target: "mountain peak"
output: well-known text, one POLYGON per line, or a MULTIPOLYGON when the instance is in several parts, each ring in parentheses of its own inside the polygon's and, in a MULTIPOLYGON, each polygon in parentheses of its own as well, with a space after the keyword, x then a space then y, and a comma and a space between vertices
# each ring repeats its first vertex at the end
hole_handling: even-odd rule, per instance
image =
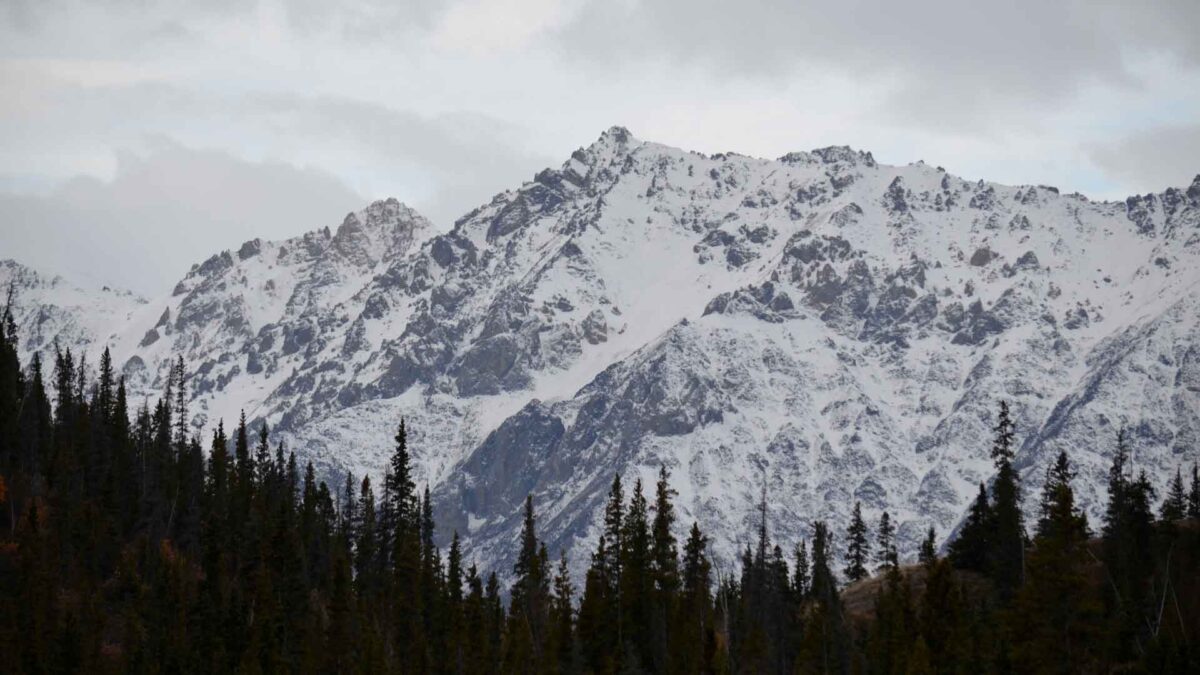
MULTIPOLYGON (((95 319, 46 290, 20 315, 27 345, 86 344, 83 329, 110 342, 134 395, 155 395, 172 358, 187 359, 197 428, 246 413, 269 422, 326 477, 382 473, 395 419, 411 419, 417 472, 472 554, 486 567, 510 569, 521 500, 532 491, 552 514, 543 529, 549 545, 579 552, 591 548, 604 486, 614 473, 653 480, 661 465, 673 467, 681 515, 702 520, 717 540, 731 542, 756 513, 760 475, 781 498, 771 531, 790 544, 818 517, 841 528, 856 500, 875 518, 886 508, 896 521, 900 551, 910 553, 931 526, 949 533, 992 466, 986 455, 994 399, 1009 398, 1023 434, 1022 476, 1031 476, 1061 448, 1079 454, 1081 501, 1093 516, 1106 480, 1094 431, 1116 420, 1147 432, 1132 440, 1149 472, 1165 477, 1196 426, 1194 407, 1177 406, 1200 382, 1191 360, 1200 301, 1195 249, 1185 244, 1200 213, 1200 185, 1126 208, 1070 200, 1051 189, 968 181, 922 165, 877 166, 869 153, 843 146, 819 148, 773 161, 729 153, 707 156, 636 139, 625 127, 613 126, 566 161, 458 219, 452 232, 434 237, 426 221, 395 198, 375 201, 327 228, 279 242, 253 242, 202 265, 213 274, 186 279, 179 293, 135 312, 109 310, 95 319), (1129 404, 1128 391, 1150 392, 1149 405, 1129 404), (1144 237, 1141 230, 1186 233, 1168 240, 1144 237), (40 307, 67 307, 41 322, 40 307)), ((713 552, 726 561, 738 553, 726 547, 713 552)))
POLYGON ((628 154, 632 148, 641 145, 641 141, 635 138, 627 128, 620 126, 612 126, 601 133, 598 139, 586 148, 576 152, 572 157, 585 161, 578 156, 582 153, 593 161, 585 162, 594 166, 597 160, 608 160, 628 154))
POLYGON ((618 125, 614 125, 604 131, 599 138, 598 143, 614 143, 620 145, 627 144, 632 141, 637 142, 631 133, 626 127, 618 125))

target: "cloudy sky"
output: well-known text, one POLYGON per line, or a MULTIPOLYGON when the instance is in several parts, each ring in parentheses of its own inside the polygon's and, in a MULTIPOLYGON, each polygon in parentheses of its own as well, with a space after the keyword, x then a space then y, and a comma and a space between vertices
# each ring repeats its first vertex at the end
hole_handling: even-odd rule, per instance
POLYGON ((871 150, 879 161, 900 164, 923 159, 970 179, 1052 184, 1096 198, 1116 198, 1188 184, 1200 168, 1200 3, 1195 0, 947 2, 878 0, 708 2, 704 0, 209 0, 202 2, 140 0, 0 0, 0 258, 11 257, 86 283, 108 283, 150 294, 163 293, 196 260, 252 237, 277 238, 332 224, 372 199, 395 195, 447 229, 458 215, 566 157, 616 123, 642 138, 705 152, 734 151, 767 157, 834 144, 871 150))

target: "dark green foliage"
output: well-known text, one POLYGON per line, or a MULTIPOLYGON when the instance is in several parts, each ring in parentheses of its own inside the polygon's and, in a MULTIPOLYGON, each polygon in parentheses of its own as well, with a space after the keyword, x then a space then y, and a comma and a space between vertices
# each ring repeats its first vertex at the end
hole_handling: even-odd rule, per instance
POLYGON ((1170 522, 1182 519, 1187 515, 1189 506, 1188 497, 1185 491, 1180 469, 1176 469, 1175 475, 1168 489, 1166 497, 1161 507, 1160 518, 1164 521, 1170 522))
POLYGON ((1195 518, 1200 519, 1200 466, 1193 464, 1191 478, 1191 483, 1188 500, 1187 514, 1189 518, 1195 518))
POLYGON ((995 437, 991 451, 991 456, 996 469, 996 476, 993 486, 991 538, 988 563, 990 573, 1003 599, 1010 599, 1023 582, 1023 554, 1025 539, 1019 477, 1012 463, 1015 452, 1014 446, 1015 426, 1011 419, 1007 402, 1002 400, 994 431, 995 437))
POLYGON ((877 538, 875 560, 880 566, 887 569, 899 567, 899 557, 894 541, 895 529, 891 522, 890 516, 886 511, 881 515, 877 531, 877 538))
MULTIPOLYGON (((764 492, 755 540, 744 548, 740 569, 722 570, 709 557, 707 539, 694 522, 680 546, 668 473, 661 469, 651 504, 637 480, 627 496, 615 476, 578 610, 566 555, 553 567, 538 534, 534 500, 528 497, 507 612, 499 578, 465 565, 463 544, 454 532, 444 557, 438 546, 430 491, 417 492, 403 423, 382 484, 346 475, 337 495, 280 443, 273 450, 265 423, 253 437, 244 417, 230 435, 219 422, 205 445, 190 432, 183 361, 170 364, 164 400, 132 411, 106 351, 93 376, 84 360, 56 351, 49 395, 39 358, 23 370, 17 362, 10 317, 0 317, 0 651, 4 672, 259 673, 755 673, 1198 672, 1195 626, 1200 619, 1200 529, 1196 524, 1196 476, 1188 493, 1180 470, 1168 489, 1161 522, 1154 522, 1154 493, 1145 474, 1133 475, 1123 435, 1115 448, 1102 541, 1089 543, 1087 524, 1076 505, 1069 459, 1061 454, 1045 474, 1034 537, 1026 543, 1019 513, 1020 491, 1012 465, 1012 427, 1003 406, 993 453, 997 471, 991 500, 983 486, 945 561, 937 558, 932 528, 920 549, 921 566, 903 565, 896 551, 894 522, 883 513, 874 539, 883 577, 840 590, 830 528, 817 521, 807 541, 772 541, 764 492), (1012 570, 1010 546, 1023 564, 1012 570)), ((851 581, 868 574, 869 538, 857 504, 846 547, 851 581)))
POLYGON ((847 548, 845 573, 848 581, 853 582, 861 580, 868 575, 867 565, 869 554, 869 545, 867 528, 861 513, 861 504, 856 501, 847 533, 848 548, 847 548))
POLYGON ((926 538, 922 541, 918 555, 919 562, 925 565, 930 565, 937 562, 936 541, 936 533, 935 528, 931 526, 928 531, 926 538))
POLYGON ((1073 475, 1064 451, 1048 469, 1041 502, 1041 512, 1036 535, 1026 563, 1026 582, 1016 596, 1012 625, 1014 663, 1022 672, 1065 672, 1094 670, 1099 657, 1095 616, 1100 605, 1093 597, 1086 578, 1088 559, 1086 549, 1088 535, 1086 521, 1076 508, 1071 482, 1073 475))

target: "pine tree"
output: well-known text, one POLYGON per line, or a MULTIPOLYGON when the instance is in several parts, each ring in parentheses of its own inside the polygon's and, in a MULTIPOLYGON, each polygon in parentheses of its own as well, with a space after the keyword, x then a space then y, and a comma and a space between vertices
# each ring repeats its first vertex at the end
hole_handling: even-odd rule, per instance
POLYGON ((899 566, 898 552, 894 541, 895 529, 888 514, 885 510, 880 517, 877 533, 877 542, 876 563, 885 568, 895 568, 899 566))
POLYGON ((993 546, 992 542, 993 532, 992 527, 994 516, 984 484, 980 483, 977 496, 970 508, 966 519, 956 538, 949 544, 949 556, 955 567, 984 573, 990 569, 990 552, 993 546))
POLYGON ((573 626, 573 600, 574 589, 571 582, 566 554, 564 550, 560 555, 559 563, 553 581, 553 593, 550 610, 550 634, 548 642, 551 648, 547 653, 556 660, 555 665, 558 673, 572 673, 577 670, 576 653, 573 626))
POLYGON ((358 517, 353 527, 355 535, 354 557, 355 579, 360 597, 369 600, 380 590, 375 564, 377 553, 377 531, 375 499, 369 476, 364 476, 361 484, 358 513, 358 517))
POLYGON ((1161 508, 1160 519, 1166 522, 1173 522, 1186 517, 1188 508, 1188 498, 1185 492, 1181 472, 1178 466, 1161 508))
POLYGON ((680 583, 677 544, 673 533, 675 514, 672 499, 677 493, 668 485, 670 476, 665 466, 661 466, 656 487, 652 533, 652 573, 654 590, 651 604, 652 620, 650 640, 653 650, 653 669, 661 673, 666 670, 672 623, 675 615, 680 583))
POLYGON ((868 530, 861 513, 861 504, 856 501, 847 533, 848 543, 845 573, 848 581, 852 583, 865 578, 868 574, 866 566, 869 554, 868 530))
POLYGON ((1086 519, 1081 513, 1076 513, 1073 504, 1073 492, 1070 485, 1074 477, 1066 451, 1062 450, 1058 455, 1054 464, 1048 466, 1040 504, 1040 515, 1037 527, 1036 536, 1043 539, 1067 537, 1066 533, 1059 532, 1054 528, 1069 527, 1072 531, 1069 536, 1078 535, 1086 540, 1088 530, 1086 519), (1076 520, 1067 517, 1064 508, 1075 515, 1076 520), (1063 500, 1071 501, 1069 506, 1063 506, 1063 500))
POLYGON ((403 419, 399 425, 386 479, 389 522, 380 522, 380 539, 391 549, 390 555, 380 556, 380 567, 391 561, 390 605, 395 627, 394 642, 401 666, 404 670, 421 670, 426 659, 425 613, 421 580, 423 575, 422 554, 422 527, 421 504, 416 495, 416 487, 412 477, 407 440, 407 428, 403 419))
POLYGON ((549 586, 550 578, 542 557, 536 533, 536 527, 532 496, 526 496, 524 516, 518 556, 513 569, 515 579, 511 592, 509 625, 508 634, 516 638, 516 633, 528 633, 519 636, 530 651, 528 656, 535 669, 541 667, 546 656, 544 651, 547 629, 550 597, 549 586))
POLYGON ((714 628, 712 613, 713 609, 711 593, 711 565, 707 556, 707 539, 702 533, 697 523, 693 523, 684 546, 680 598, 675 630, 672 631, 671 653, 672 673, 703 673, 716 657, 711 650, 714 628))
POLYGON ((1192 470, 1192 474, 1191 483, 1188 500, 1188 510, 1187 514, 1189 518, 1200 519, 1200 465, 1194 464, 1192 470))
POLYGON ((172 409, 172 417, 174 424, 174 447, 179 448, 184 447, 188 440, 187 388, 186 383, 186 371, 185 364, 182 354, 176 360, 172 368, 174 384, 174 399, 171 403, 172 409))
POLYGON ((798 652, 797 667, 801 672, 846 673, 850 671, 849 637, 844 623, 837 579, 829 566, 833 544, 826 523, 819 521, 813 524, 812 545, 812 587, 811 596, 814 607, 809 616, 798 652))
POLYGON ((626 667, 650 667, 653 660, 651 644, 652 632, 652 615, 650 603, 654 580, 652 565, 651 538, 649 520, 649 506, 645 497, 641 480, 637 478, 635 482, 628 508, 622 520, 620 563, 621 574, 618 589, 621 620, 620 628, 628 647, 622 646, 626 650, 631 649, 637 660, 637 664, 625 663, 626 667))
POLYGON ((998 588, 1001 598, 1008 601, 1022 583, 1025 537, 1021 507, 1021 494, 1018 475, 1013 465, 1015 426, 1011 419, 1007 401, 1001 401, 991 454, 997 472, 993 487, 992 534, 989 561, 990 573, 998 588))
POLYGON ((1027 582, 1016 597, 1016 609, 1010 630, 1014 638, 1014 662, 1025 672, 1070 672, 1095 669, 1086 665, 1096 660, 1092 627, 1097 609, 1089 598, 1086 570, 1087 559, 1085 551, 1088 536, 1086 520, 1076 507, 1071 483, 1072 473, 1065 452, 1061 452, 1048 473, 1041 504, 1042 510, 1032 551, 1029 556, 1027 582))
POLYGON ((612 671, 614 667, 614 657, 617 647, 616 632, 611 620, 610 603, 610 583, 606 561, 609 555, 606 536, 601 534, 595 551, 592 555, 591 564, 586 574, 585 583, 578 616, 577 633, 585 663, 592 672, 603 673, 612 671))
POLYGON ((928 566, 938 561, 936 549, 936 532, 933 526, 930 526, 926 537, 921 544, 918 555, 918 559, 921 564, 928 566))
POLYGON ((1142 650, 1140 634, 1145 623, 1144 616, 1149 606, 1149 579, 1154 561, 1145 553, 1151 549, 1153 515, 1151 509, 1154 492, 1144 474, 1133 480, 1129 475, 1129 451, 1123 429, 1119 433, 1108 480, 1109 500, 1106 507, 1103 531, 1103 559, 1109 575, 1111 593, 1104 594, 1111 633, 1106 641, 1110 659, 1119 660, 1129 659, 1142 650))
POLYGON ((615 474, 604 512, 604 527, 585 580, 584 591, 580 606, 578 635, 586 664, 595 672, 612 672, 618 666, 623 650, 624 639, 622 622, 621 583, 624 524, 624 496, 619 474, 615 474))
POLYGON ((806 540, 801 539, 797 544, 794 554, 795 562, 792 583, 792 590, 797 601, 803 601, 809 596, 811 585, 811 575, 806 540))
POLYGON ((870 670, 874 672, 886 672, 906 669, 909 665, 913 644, 921 642, 909 584, 904 580, 897 567, 887 566, 883 583, 875 597, 875 620, 868 632, 865 656, 870 670))
MULTIPOLYGON (((926 582, 917 610, 921 641, 928 649, 930 663, 937 665, 933 672, 953 673, 966 669, 970 647, 965 624, 967 609, 961 590, 954 577, 954 572, 949 560, 939 560, 933 557, 926 563, 926 582)), ((913 661, 920 661, 915 649, 909 656, 909 671, 917 671, 913 661)))

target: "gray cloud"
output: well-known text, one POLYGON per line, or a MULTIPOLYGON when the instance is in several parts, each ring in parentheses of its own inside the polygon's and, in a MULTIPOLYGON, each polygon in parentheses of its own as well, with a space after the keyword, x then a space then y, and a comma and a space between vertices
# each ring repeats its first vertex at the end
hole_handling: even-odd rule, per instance
POLYGON ((1159 192, 1165 187, 1187 187, 1200 172, 1200 123, 1154 127, 1110 142, 1093 144, 1088 150, 1092 160, 1108 174, 1138 192, 1159 192))
POLYGON ((332 138, 348 144, 355 154, 380 158, 432 188, 410 201, 436 223, 446 228, 455 219, 497 193, 531 179, 535 172, 565 159, 566 152, 558 159, 526 150, 532 143, 524 127, 478 113, 466 112, 428 116, 371 103, 332 97, 309 97, 290 95, 255 96, 243 102, 270 118, 272 122, 298 136, 332 138))
POLYGON ((59 157, 95 152, 90 169, 110 155, 106 147, 138 146, 147 135, 176 136, 188 144, 257 147, 267 156, 285 156, 295 162, 320 166, 349 180, 355 188, 371 197, 395 196, 408 202, 445 227, 456 218, 498 192, 530 178, 536 171, 562 159, 531 152, 527 129, 473 111, 427 115, 375 103, 334 96, 312 96, 293 93, 235 93, 200 91, 157 82, 122 85, 87 86, 39 82, 24 104, 0 105, 0 117, 13 137, 0 156, 13 166, 23 164, 54 170, 59 157))
POLYGON ((942 1, 845 0, 834 3, 757 0, 728 3, 669 0, 219 0, 197 3, 180 0, 7 0, 0 10, 0 188, 14 193, 0 200, 0 243, 5 253, 58 266, 65 261, 102 280, 147 288, 135 270, 119 270, 96 255, 70 258, 34 236, 42 230, 96 245, 121 260, 116 242, 134 232, 150 233, 128 244, 130 255, 153 258, 153 247, 186 241, 190 257, 144 275, 173 279, 188 263, 243 236, 233 228, 207 227, 208 238, 191 239, 145 223, 208 223, 169 199, 136 196, 136 189, 164 189, 139 176, 136 166, 161 162, 162 175, 205 175, 193 148, 209 148, 262 197, 241 193, 227 204, 180 196, 214 222, 291 223, 279 237, 326 224, 324 216, 296 221, 270 215, 267 199, 289 199, 269 186, 280 182, 322 195, 332 219, 370 199, 394 195, 445 226, 468 210, 562 159, 612 124, 625 124, 642 138, 709 152, 731 150, 767 156, 832 144, 852 144, 891 164, 923 158, 969 178, 1046 183, 1108 199, 1187 182, 1198 168, 1194 121, 1200 114, 1200 4, 1194 0, 1041 2, 1020 0, 1003 5, 942 1), (295 173, 316 181, 303 166, 320 167, 326 187, 301 186, 295 173), (146 141, 160 136, 176 140, 175 149, 146 141), (140 159, 113 161, 122 150, 140 159))
POLYGON ((221 248, 231 247, 252 237, 279 238, 326 225, 336 226, 347 212, 360 208, 364 199, 328 173, 275 162, 246 162, 224 152, 191 149, 160 139, 155 150, 146 156, 123 154, 114 180, 102 181, 85 176, 70 180, 46 196, 0 194, 0 249, 8 256, 45 269, 150 294, 163 293, 196 262, 221 248))
POLYGON ((864 0, 824 3, 745 0, 736 3, 663 0, 630 3, 591 0, 559 36, 562 48, 588 64, 665 58, 677 67, 710 69, 727 77, 784 80, 811 70, 836 71, 871 82, 889 84, 896 89, 882 112, 927 115, 926 123, 944 125, 946 113, 1008 112, 1036 102, 1058 103, 1094 81, 1136 87, 1137 79, 1127 60, 1141 53, 1163 54, 1192 68, 1200 62, 1200 43, 1194 31, 1200 23, 1200 4, 1192 0, 1168 0, 1144 3, 1022 0, 999 4, 933 0, 906 1, 864 0))

